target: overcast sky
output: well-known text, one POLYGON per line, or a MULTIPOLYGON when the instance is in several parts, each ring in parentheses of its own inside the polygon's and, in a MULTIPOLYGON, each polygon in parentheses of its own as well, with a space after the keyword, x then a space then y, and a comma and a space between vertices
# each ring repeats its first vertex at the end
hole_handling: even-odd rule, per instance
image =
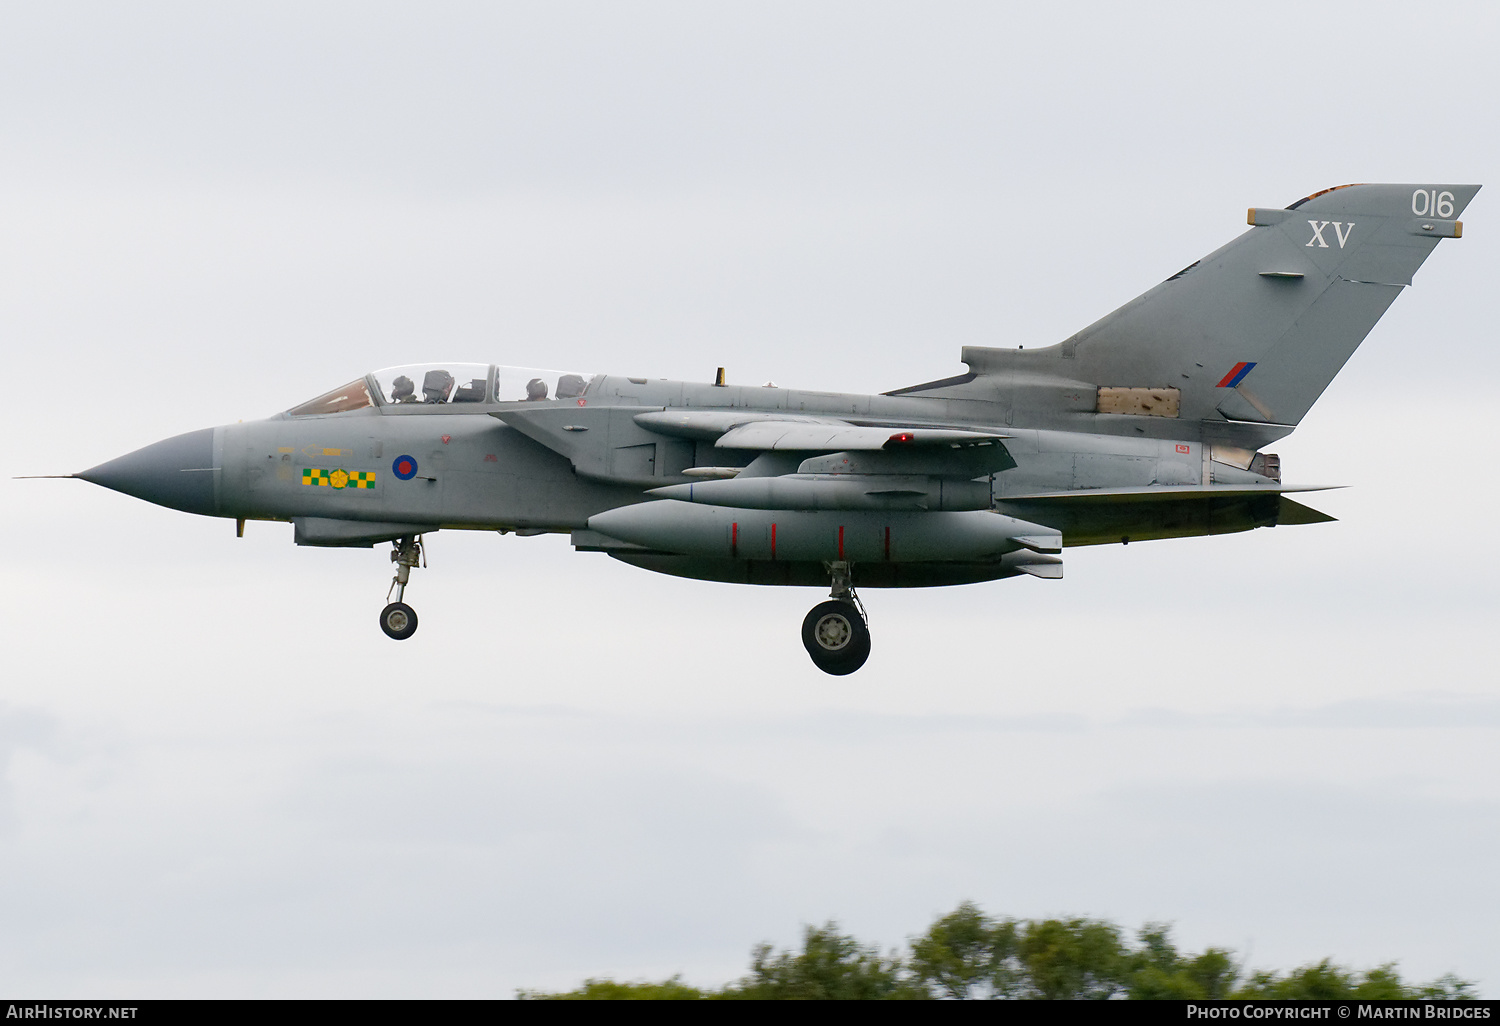
POLYGON ((509 3, 261 3, 0 3, 0 341, 9 377, 0 468, 6 669, 0 683, 0 990, 39 996, 498 996, 605 975, 719 983, 743 973, 752 943, 796 944, 802 924, 834 918, 865 940, 893 947, 966 898, 997 914, 1171 921, 1183 946, 1231 945, 1258 967, 1397 961, 1409 978, 1456 972, 1500 995, 1500 795, 1494 398, 1499 9, 1492 4, 509 3), (960 346, 1056 343, 1244 230, 1244 212, 1351 181, 1485 182, 1458 242, 1444 242, 1281 452, 1289 482, 1351 485, 1309 500, 1339 523, 1067 553, 1067 579, 865 594, 874 652, 858 675, 831 679, 810 665, 796 634, 815 589, 752 589, 658 577, 546 539, 441 532, 408 593, 422 630, 398 646, 376 626, 390 574, 385 550, 296 550, 288 525, 230 523, 170 511, 79 482, 9 479, 80 470, 174 433, 273 414, 377 366, 459 358, 674 377, 876 392, 961 371, 960 346))

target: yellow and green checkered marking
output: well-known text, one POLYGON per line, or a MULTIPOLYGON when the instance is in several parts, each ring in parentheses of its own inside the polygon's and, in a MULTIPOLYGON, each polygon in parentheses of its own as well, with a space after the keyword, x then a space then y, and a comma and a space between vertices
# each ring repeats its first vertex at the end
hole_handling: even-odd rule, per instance
POLYGON ((374 489, 377 473, 368 471, 349 471, 341 469, 328 470, 316 468, 304 468, 302 472, 302 485, 327 486, 337 489, 351 488, 360 489, 374 489))

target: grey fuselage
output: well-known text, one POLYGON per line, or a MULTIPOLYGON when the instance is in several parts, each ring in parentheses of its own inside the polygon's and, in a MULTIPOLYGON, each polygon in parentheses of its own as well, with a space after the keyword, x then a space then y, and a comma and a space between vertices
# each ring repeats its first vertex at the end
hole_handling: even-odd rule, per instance
MULTIPOLYGON (((585 533, 591 516, 651 498, 649 488, 691 481, 690 468, 747 466, 762 453, 717 448, 712 440, 669 437, 644 429, 633 419, 639 413, 666 410, 832 417, 862 425, 957 427, 1001 433, 1016 466, 987 477, 994 510, 1052 523, 1070 545, 1220 533, 1276 523, 1279 507, 1276 495, 1237 496, 1228 488, 1222 502, 1132 504, 1038 510, 1030 497, 1105 490, 1277 484, 1276 480, 1215 460, 1197 422, 1097 414, 1085 409, 1052 412, 1045 427, 1018 427, 1013 404, 985 396, 986 380, 945 382, 918 395, 854 395, 765 387, 727 386, 599 375, 593 378, 581 403, 576 399, 429 405, 391 405, 323 415, 277 417, 212 429, 212 509, 195 510, 233 519, 297 521, 302 544, 372 544, 354 524, 389 525, 388 535, 413 528, 585 533), (495 415, 556 410, 577 449, 568 455, 540 443, 495 415), (370 475, 369 486, 335 488, 308 483, 308 471, 370 475), (408 481, 396 477, 394 460, 410 456, 417 471, 408 481)), ((731 567, 683 566, 691 576, 746 580, 731 567)), ((777 470, 795 471, 798 458, 777 470)))

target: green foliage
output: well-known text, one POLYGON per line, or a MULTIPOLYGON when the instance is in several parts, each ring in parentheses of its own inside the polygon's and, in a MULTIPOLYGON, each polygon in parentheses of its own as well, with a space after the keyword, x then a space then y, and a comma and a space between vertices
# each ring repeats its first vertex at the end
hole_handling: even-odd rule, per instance
POLYGON ((1167 924, 1149 923, 1139 933, 1141 948, 1133 954, 1127 997, 1134 999, 1162 999, 1185 1000, 1220 999, 1229 997, 1240 970, 1229 951, 1211 947, 1198 956, 1182 957, 1171 941, 1167 924))
POLYGON ((577 990, 555 993, 522 990, 517 994, 520 999, 529 1000, 693 1000, 716 996, 715 992, 706 992, 682 983, 678 975, 664 981, 621 983, 606 979, 587 979, 577 990))
POLYGON ((993 996, 1013 996, 1018 983, 1013 966, 1016 944, 1015 923, 1008 921, 993 923, 972 903, 964 902, 955 911, 935 921, 925 935, 913 942, 908 968, 919 985, 940 996, 957 999, 993 996))
POLYGON ((1392 962, 1360 974, 1333 964, 1328 958, 1320 962, 1295 969, 1283 976, 1271 971, 1259 971, 1250 975, 1232 997, 1246 999, 1309 1000, 1473 1000, 1475 985, 1449 974, 1427 984, 1405 984, 1392 962))
POLYGON ((754 999, 782 999, 867 1000, 920 996, 904 984, 901 959, 893 953, 888 957, 882 956, 876 947, 862 947, 853 937, 837 933, 837 925, 829 921, 823 928, 805 927, 802 952, 795 954, 784 950, 778 956, 767 943, 753 949, 751 971, 736 987, 726 989, 724 997, 754 999))
POLYGON ((1104 921, 1073 919, 1026 922, 1020 938, 1019 951, 1025 982, 1022 996, 1046 999, 1107 999, 1126 990, 1129 978, 1129 961, 1117 927, 1104 921))
POLYGON ((1450 973, 1426 984, 1414 985, 1408 993, 1411 998, 1419 1000, 1478 1000, 1477 985, 1472 981, 1465 981, 1450 973))
POLYGON ((721 990, 702 990, 683 984, 678 976, 659 983, 589 979, 577 990, 562 993, 520 992, 527 999, 819 999, 852 1000, 932 998, 1147 999, 1379 1000, 1384 999, 1474 1000, 1475 984, 1449 974, 1427 984, 1405 984, 1392 962, 1360 973, 1325 960, 1287 972, 1257 971, 1245 975, 1230 950, 1211 947, 1198 954, 1184 954, 1173 945, 1168 924, 1147 923, 1131 947, 1113 923, 1082 918, 1022 921, 987 917, 975 904, 965 901, 912 941, 909 959, 864 945, 829 922, 822 927, 804 927, 802 950, 775 952, 769 943, 754 947, 749 975, 721 990))

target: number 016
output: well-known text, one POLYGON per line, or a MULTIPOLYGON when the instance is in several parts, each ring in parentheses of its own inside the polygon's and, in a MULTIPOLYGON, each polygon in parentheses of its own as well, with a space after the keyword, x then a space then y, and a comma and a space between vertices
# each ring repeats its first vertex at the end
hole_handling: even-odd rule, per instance
POLYGON ((1454 195, 1448 191, 1424 190, 1420 189, 1413 192, 1412 209, 1416 216, 1433 216, 1445 219, 1451 218, 1454 212, 1454 195))

